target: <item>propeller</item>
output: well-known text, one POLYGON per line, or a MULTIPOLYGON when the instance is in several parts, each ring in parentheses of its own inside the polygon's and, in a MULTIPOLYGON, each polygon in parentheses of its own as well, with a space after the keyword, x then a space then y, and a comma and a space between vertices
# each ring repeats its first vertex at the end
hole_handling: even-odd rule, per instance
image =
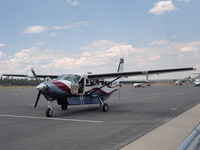
MULTIPOLYGON (((39 90, 36 101, 35 102, 34 108, 36 108, 41 94, 41 91, 39 90)), ((35 72, 33 68, 31 68, 31 71, 37 82, 40 83, 35 72)))
POLYGON ((39 100, 41 93, 41 91, 39 91, 37 97, 34 108, 38 107, 37 106, 37 104, 39 100))
POLYGON ((40 82, 33 68, 31 68, 31 71, 37 82, 40 83, 40 82))
POLYGON ((36 88, 39 92, 38 93, 37 98, 35 102, 34 108, 36 108, 39 100, 40 99, 40 95, 43 94, 44 96, 44 93, 43 92, 49 88, 48 85, 44 84, 45 83, 40 83, 40 82, 33 68, 31 68, 31 71, 36 80, 39 84, 36 88))

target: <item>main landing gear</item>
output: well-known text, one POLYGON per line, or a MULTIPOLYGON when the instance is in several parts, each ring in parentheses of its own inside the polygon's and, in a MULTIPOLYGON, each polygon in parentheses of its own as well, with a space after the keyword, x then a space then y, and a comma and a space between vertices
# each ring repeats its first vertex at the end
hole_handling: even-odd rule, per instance
MULTIPOLYGON (((109 109, 109 107, 107 103, 103 103, 105 102, 100 98, 98 98, 98 99, 100 103, 100 108, 101 108, 103 112, 107 112, 109 109)), ((51 102, 53 101, 48 101, 48 107, 46 111, 46 117, 52 117, 53 115, 53 109, 51 105, 51 102)), ((66 104, 62 104, 61 107, 62 110, 67 110, 68 109, 68 105, 66 104)))
POLYGON ((108 104, 106 103, 104 103, 102 107, 103 112, 107 112, 108 110, 108 104))
POLYGON ((100 98, 98 98, 98 99, 100 103, 101 109, 104 111, 102 112, 107 112, 109 108, 107 103, 103 103, 105 102, 100 98))
POLYGON ((68 106, 69 105, 61 105, 61 109, 63 110, 67 110, 68 106))

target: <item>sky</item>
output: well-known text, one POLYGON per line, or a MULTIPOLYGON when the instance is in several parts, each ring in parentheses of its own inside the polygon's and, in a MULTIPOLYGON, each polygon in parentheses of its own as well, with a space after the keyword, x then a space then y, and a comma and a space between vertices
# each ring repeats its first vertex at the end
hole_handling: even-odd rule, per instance
MULTIPOLYGON (((31 74, 30 68, 34 68, 37 74, 52 74, 75 73, 84 74, 88 72, 97 73, 116 72, 120 57, 125 58, 125 71, 139 71, 155 69, 160 69, 184 67, 196 67, 198 72, 200 72, 200 8, 200 0, 102 0, 28 0, 0 0, 0 74, 7 73, 31 74)), ((193 72, 185 72, 183 73, 176 73, 156 76, 153 78, 182 78, 192 75, 193 72)))

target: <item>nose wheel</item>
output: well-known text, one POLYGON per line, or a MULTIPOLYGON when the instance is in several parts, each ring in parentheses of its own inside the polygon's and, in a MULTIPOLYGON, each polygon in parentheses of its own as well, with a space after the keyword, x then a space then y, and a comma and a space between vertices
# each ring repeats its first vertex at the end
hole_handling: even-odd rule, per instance
POLYGON ((51 101, 48 101, 48 107, 46 111, 46 117, 52 117, 53 113, 53 109, 51 105, 51 101))
POLYGON ((53 109, 49 108, 47 108, 46 113, 46 117, 52 117, 53 113, 53 109))

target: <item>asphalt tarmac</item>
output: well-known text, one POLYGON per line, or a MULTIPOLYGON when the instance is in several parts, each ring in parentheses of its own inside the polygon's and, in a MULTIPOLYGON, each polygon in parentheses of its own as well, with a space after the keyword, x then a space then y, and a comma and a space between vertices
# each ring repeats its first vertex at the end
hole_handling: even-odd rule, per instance
POLYGON ((120 90, 121 100, 118 99, 118 92, 114 93, 107 102, 109 106, 109 112, 103 112, 99 110, 99 106, 95 105, 73 106, 69 106, 68 111, 62 111, 55 101, 53 104, 54 114, 53 119, 48 119, 45 117, 45 113, 47 106, 45 99, 42 96, 36 109, 33 108, 37 94, 37 90, 32 88, 24 89, 0 89, 0 149, 5 150, 32 150, 57 149, 62 150, 66 149, 75 150, 117 150, 170 120, 185 111, 200 103, 200 93, 198 87, 188 86, 167 86, 165 87, 156 87, 142 88, 124 87, 120 90))

